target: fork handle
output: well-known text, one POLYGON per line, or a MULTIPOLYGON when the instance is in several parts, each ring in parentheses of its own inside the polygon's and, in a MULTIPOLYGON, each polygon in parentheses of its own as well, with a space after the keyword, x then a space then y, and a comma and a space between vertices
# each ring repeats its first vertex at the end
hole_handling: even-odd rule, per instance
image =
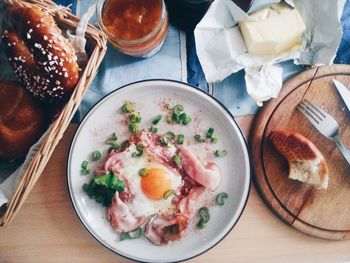
POLYGON ((334 139, 336 140, 335 141, 338 148, 342 154, 343 156, 350 165, 350 152, 343 144, 338 137, 334 139))

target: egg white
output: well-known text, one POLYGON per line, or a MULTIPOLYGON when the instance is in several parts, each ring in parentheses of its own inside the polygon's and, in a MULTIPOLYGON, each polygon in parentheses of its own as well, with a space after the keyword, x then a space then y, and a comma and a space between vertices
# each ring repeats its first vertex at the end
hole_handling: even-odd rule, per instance
MULTIPOLYGON (((165 171, 168 176, 170 180, 171 186, 169 190, 172 189, 176 191, 179 187, 181 185, 182 179, 175 169, 171 169, 162 164, 156 160, 145 151, 142 156, 128 159, 123 161, 125 163, 124 168, 121 169, 121 173, 128 181, 132 191, 136 195, 131 202, 127 204, 131 212, 136 216, 149 216, 154 214, 161 213, 174 212, 175 208, 172 204, 173 195, 166 199, 156 200, 149 199, 143 192, 141 188, 141 181, 142 177, 138 175, 139 170, 143 168, 149 169, 152 168, 159 168, 165 171)), ((131 152, 135 152, 136 150, 134 145, 132 145, 128 148, 131 152)))

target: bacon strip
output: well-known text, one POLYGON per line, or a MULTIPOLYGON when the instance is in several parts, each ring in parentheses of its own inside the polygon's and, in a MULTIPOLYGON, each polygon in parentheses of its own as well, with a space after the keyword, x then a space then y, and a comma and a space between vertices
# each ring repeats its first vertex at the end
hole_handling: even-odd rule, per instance
POLYGON ((191 221, 195 216, 198 209, 203 205, 201 197, 205 190, 205 187, 196 187, 192 188, 188 196, 184 197, 179 203, 177 209, 177 213, 165 216, 155 216, 150 219, 146 226, 145 236, 153 243, 157 245, 161 245, 168 244, 172 241, 181 239, 183 236, 185 231, 189 225, 191 221), (172 228, 176 230, 171 231, 172 228))
POLYGON ((180 239, 182 235, 169 233, 169 232, 167 228, 177 224, 177 222, 176 217, 172 216, 153 216, 149 221, 146 226, 145 230, 145 234, 146 238, 150 240, 153 243, 157 245, 162 245, 167 244, 171 241, 173 240, 180 239))
POLYGON ((130 150, 131 149, 124 150, 126 151, 115 153, 111 153, 111 154, 105 163, 104 168, 105 172, 110 171, 111 171, 117 174, 121 172, 120 171, 125 165, 125 160, 129 160, 132 158, 132 154, 130 150))
POLYGON ((219 186, 221 182, 221 173, 218 167, 214 163, 210 162, 205 165, 190 151, 185 147, 181 147, 179 151, 180 156, 182 159, 182 166, 186 173, 195 181, 201 185, 211 190, 211 191, 215 191, 219 186))
POLYGON ((137 228, 146 222, 147 218, 148 217, 135 217, 130 211, 128 207, 119 197, 119 193, 117 192, 116 192, 113 199, 112 204, 108 209, 107 212, 108 219, 111 223, 112 227, 119 233, 124 232, 128 232, 133 230, 137 228))
POLYGON ((162 163, 166 164, 171 167, 173 167, 173 163, 172 160, 176 153, 176 148, 175 146, 169 147, 168 148, 164 147, 159 143, 160 139, 158 135, 151 132, 145 130, 141 132, 140 139, 141 143, 145 146, 145 149, 147 152, 149 154, 158 161, 162 163))

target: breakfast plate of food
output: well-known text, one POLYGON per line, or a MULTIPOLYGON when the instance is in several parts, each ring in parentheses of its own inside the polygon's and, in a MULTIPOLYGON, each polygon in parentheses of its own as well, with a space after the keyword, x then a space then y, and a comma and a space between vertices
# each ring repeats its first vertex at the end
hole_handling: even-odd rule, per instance
POLYGON ((116 90, 99 101, 90 111, 81 123, 73 139, 68 157, 67 176, 69 191, 73 205, 82 223, 91 234, 95 238, 106 247, 122 256, 138 261, 157 262, 170 262, 186 260, 205 252, 221 241, 235 225, 243 211, 248 197, 250 186, 250 161, 245 139, 239 127, 227 109, 205 92, 181 82, 165 80, 150 80, 130 84, 116 90))

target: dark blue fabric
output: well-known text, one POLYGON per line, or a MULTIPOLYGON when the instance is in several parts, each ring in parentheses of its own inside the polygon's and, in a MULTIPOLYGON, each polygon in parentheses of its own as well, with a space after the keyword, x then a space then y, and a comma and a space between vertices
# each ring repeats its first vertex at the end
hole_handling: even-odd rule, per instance
POLYGON ((187 32, 186 35, 187 60, 187 74, 188 72, 187 79, 188 83, 189 83, 202 89, 203 90, 208 91, 208 86, 201 66, 198 59, 196 52, 194 36, 193 32, 187 32))
POLYGON ((340 64, 350 64, 350 0, 347 0, 345 5, 343 14, 341 20, 343 31, 343 36, 334 62, 340 64))

